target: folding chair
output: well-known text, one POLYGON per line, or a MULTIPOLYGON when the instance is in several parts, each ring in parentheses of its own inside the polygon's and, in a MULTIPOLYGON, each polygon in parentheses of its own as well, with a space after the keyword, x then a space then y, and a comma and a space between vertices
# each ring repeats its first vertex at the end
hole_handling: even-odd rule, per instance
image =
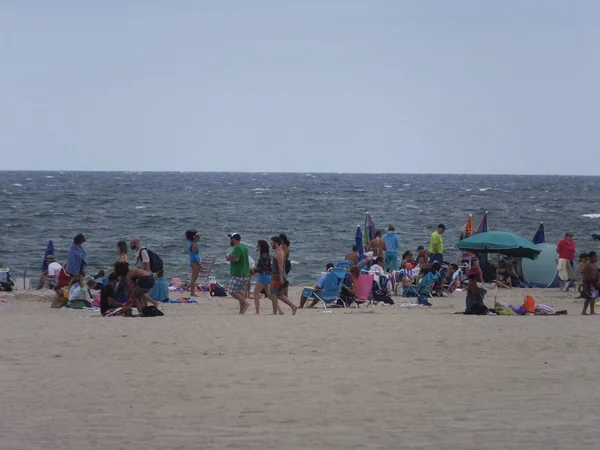
POLYGON ((313 298, 321 302, 326 310, 328 305, 337 304, 337 301, 340 300, 344 308, 346 307, 345 303, 341 300, 340 296, 343 283, 345 276, 345 270, 342 268, 333 268, 327 275, 323 286, 323 290, 313 292, 313 298))
POLYGON ((204 257, 200 264, 200 271, 198 275, 197 284, 200 280, 208 284, 208 279, 211 273, 214 264, 216 260, 216 257, 204 257))
POLYGON ((375 309, 375 304, 373 298, 372 291, 374 278, 374 274, 360 274, 357 284, 355 299, 354 304, 358 307, 360 302, 367 302, 367 308, 370 304, 375 309))
POLYGON ((431 291, 438 277, 429 271, 417 286, 411 286, 407 287, 403 294, 404 297, 419 297, 420 295, 424 295, 430 298, 433 298, 431 291))

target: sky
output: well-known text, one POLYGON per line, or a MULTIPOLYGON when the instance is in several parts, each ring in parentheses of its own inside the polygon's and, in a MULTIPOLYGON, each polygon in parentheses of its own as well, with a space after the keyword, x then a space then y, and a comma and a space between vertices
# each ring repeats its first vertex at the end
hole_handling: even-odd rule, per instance
POLYGON ((322 0, 104 1, 100 2, 6 0, 0 3, 0 170, 126 170, 297 172, 443 173, 600 175, 600 57, 600 2, 579 0, 322 0))

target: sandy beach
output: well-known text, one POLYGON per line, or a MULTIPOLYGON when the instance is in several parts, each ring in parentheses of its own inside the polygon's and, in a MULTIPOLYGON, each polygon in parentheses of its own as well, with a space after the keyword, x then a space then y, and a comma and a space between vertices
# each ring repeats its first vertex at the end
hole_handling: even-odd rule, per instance
MULTIPOLYGON (((439 449, 597 449, 599 435, 595 422, 600 405, 596 387, 600 357, 595 344, 600 317, 582 317, 580 300, 556 290, 517 290, 500 292, 501 301, 518 304, 529 292, 540 302, 568 311, 568 316, 538 317, 475 317, 452 315, 464 307, 464 294, 432 301, 434 307, 382 307, 324 313, 318 310, 300 310, 297 316, 272 317, 268 300, 263 302, 263 315, 236 316, 236 301, 230 298, 216 300, 204 294, 197 305, 166 305, 164 318, 101 318, 98 312, 50 309, 48 292, 0 293, 7 305, 0 308, 2 408, 0 418, 1 448, 5 450, 50 448, 71 449, 189 449, 196 448, 279 449, 439 449)), ((300 288, 294 288, 292 298, 298 304, 300 288)))

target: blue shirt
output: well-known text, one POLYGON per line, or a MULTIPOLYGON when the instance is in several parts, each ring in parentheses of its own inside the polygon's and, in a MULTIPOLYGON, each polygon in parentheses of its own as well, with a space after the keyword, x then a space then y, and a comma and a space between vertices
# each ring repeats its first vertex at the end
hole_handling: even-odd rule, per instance
POLYGON ((201 261, 199 247, 197 242, 190 242, 188 248, 188 252, 190 260, 190 265, 191 265, 197 262, 199 263, 201 261), (196 245, 196 251, 194 252, 193 253, 192 246, 196 245))
POLYGON ((400 247, 400 241, 398 235, 394 232, 388 232, 381 238, 385 241, 387 251, 393 251, 398 252, 400 247))
POLYGON ((169 295, 168 284, 167 280, 162 277, 156 279, 154 285, 150 291, 149 296, 154 300, 163 302, 169 300, 169 295))
POLYGON ((67 261, 67 271, 71 276, 81 274, 84 270, 88 262, 86 252, 84 248, 73 243, 69 250, 67 261))

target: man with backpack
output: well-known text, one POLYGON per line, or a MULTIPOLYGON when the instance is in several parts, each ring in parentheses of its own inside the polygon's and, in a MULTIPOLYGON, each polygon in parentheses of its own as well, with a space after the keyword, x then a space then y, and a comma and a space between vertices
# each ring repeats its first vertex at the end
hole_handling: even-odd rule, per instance
POLYGON ((161 258, 155 253, 142 246, 138 237, 133 237, 130 241, 130 245, 132 249, 136 251, 135 266, 140 269, 147 271, 147 272, 156 273, 163 270, 163 262, 161 258))

